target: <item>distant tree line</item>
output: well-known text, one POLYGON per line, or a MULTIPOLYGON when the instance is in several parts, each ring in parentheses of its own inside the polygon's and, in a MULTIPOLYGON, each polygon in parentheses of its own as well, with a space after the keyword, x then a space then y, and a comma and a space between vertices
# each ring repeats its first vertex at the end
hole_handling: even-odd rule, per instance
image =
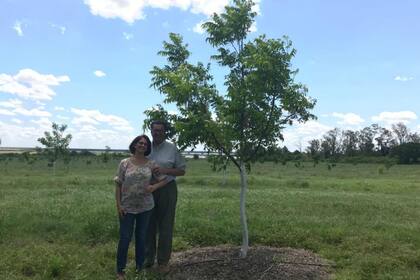
POLYGON ((420 134, 416 132, 412 133, 406 125, 402 123, 392 124, 391 129, 381 127, 377 124, 373 124, 360 130, 341 130, 337 128, 331 130, 324 134, 321 139, 314 139, 309 142, 306 151, 313 159, 337 159, 345 157, 370 157, 374 156, 389 157, 396 157, 399 163, 418 163, 420 156, 420 134))
POLYGON ((282 147, 270 148, 260 151, 265 160, 286 164, 289 161, 299 162, 313 160, 316 164, 320 161, 337 162, 373 162, 382 163, 390 161, 403 164, 420 163, 420 134, 416 132, 411 132, 405 124, 401 123, 396 123, 389 129, 381 127, 377 124, 373 124, 360 130, 343 130, 335 128, 327 132, 319 139, 314 139, 308 142, 307 148, 301 152, 301 150, 289 151, 287 147, 282 147))

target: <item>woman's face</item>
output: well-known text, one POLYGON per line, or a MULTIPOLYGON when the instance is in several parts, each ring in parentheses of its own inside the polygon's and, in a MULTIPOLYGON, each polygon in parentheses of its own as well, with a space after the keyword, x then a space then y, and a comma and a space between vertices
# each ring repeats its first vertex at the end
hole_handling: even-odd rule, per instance
POLYGON ((136 150, 137 151, 144 154, 147 150, 148 144, 145 138, 140 138, 138 142, 137 142, 135 146, 136 150))

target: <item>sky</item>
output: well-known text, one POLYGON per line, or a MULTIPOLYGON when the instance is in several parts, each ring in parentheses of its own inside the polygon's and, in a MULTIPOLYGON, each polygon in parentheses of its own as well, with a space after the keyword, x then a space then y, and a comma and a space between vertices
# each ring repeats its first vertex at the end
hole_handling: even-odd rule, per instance
MULTIPOLYGON (((209 57, 217 52, 206 42, 206 35, 200 27, 213 12, 221 12, 229 0, 0 0, 0 138, 2 147, 30 147, 41 146, 37 139, 50 130, 52 122, 69 125, 66 132, 73 134, 70 148, 100 148, 125 149, 136 135, 143 133, 142 126, 145 110, 163 102, 163 96, 150 87, 151 79, 149 72, 153 66, 163 66, 165 61, 157 53, 170 32, 180 33, 192 53, 191 62, 212 62, 212 73, 220 93, 224 94, 223 82, 226 69, 220 68, 209 57)), ((357 130, 375 123, 388 128, 394 123, 403 122, 413 132, 420 132, 420 21, 418 17, 420 0, 357 0, 347 1, 325 0, 259 0, 254 8, 258 15, 249 35, 250 40, 262 34, 270 38, 288 36, 297 52, 292 62, 294 69, 300 69, 294 80, 308 86, 308 95, 318 101, 313 112, 318 118, 303 124, 295 124, 284 131, 285 140, 282 144, 292 150, 304 148, 309 140, 322 137, 325 132, 334 128, 357 130)), ((164 105, 169 111, 176 112, 176 107, 164 105)))

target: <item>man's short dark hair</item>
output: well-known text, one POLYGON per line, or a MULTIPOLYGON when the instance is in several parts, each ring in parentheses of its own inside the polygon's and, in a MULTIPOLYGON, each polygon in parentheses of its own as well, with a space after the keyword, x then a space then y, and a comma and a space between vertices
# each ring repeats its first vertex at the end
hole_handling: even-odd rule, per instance
POLYGON ((167 127, 166 122, 165 122, 161 120, 155 120, 153 121, 152 121, 150 125, 150 129, 152 130, 153 126, 156 125, 163 125, 163 126, 166 132, 167 127))
POLYGON ((148 156, 151 152, 151 142, 148 136, 143 134, 144 135, 140 135, 134 138, 129 146, 130 153, 134 155, 135 153, 135 146, 140 140, 140 139, 144 138, 146 140, 147 144, 147 148, 144 154, 146 156, 148 156))

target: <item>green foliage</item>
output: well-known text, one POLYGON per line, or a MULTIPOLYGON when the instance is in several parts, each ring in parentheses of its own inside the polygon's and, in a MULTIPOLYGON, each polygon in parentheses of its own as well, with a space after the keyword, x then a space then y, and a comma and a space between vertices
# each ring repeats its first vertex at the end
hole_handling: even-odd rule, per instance
POLYGON ((169 139, 175 140, 176 138, 175 123, 177 119, 176 115, 171 114, 164 110, 163 106, 161 104, 157 104, 156 106, 152 108, 147 110, 144 112, 146 117, 143 123, 143 131, 151 130, 150 129, 151 123, 156 120, 164 121, 165 125, 166 137, 169 139))
MULTIPOLYGON (((208 34, 207 41, 219 52, 211 57, 221 65, 227 67, 229 72, 225 77, 226 94, 219 94, 210 73, 210 64, 205 65, 200 62, 193 64, 188 61, 190 53, 183 43, 181 36, 173 33, 169 35, 169 42, 164 42, 163 49, 159 54, 167 59, 167 64, 161 68, 156 66, 151 70, 152 80, 151 86, 165 96, 164 102, 175 104, 179 112, 174 121, 178 144, 181 148, 194 147, 201 143, 207 151, 218 153, 212 158, 214 167, 225 171, 227 162, 233 162, 241 174, 240 213, 243 241, 241 256, 246 257, 248 246, 248 232, 245 211, 246 205, 245 201, 247 185, 246 172, 250 172, 252 163, 264 160, 263 151, 276 147, 278 142, 283 139, 282 130, 286 125, 292 125, 294 121, 303 122, 315 117, 310 111, 315 105, 315 101, 308 97, 306 86, 294 81, 297 70, 292 69, 291 62, 296 52, 288 38, 278 39, 267 39, 264 34, 250 41, 246 40, 256 14, 252 9, 254 3, 249 0, 234 0, 231 6, 226 6, 224 13, 213 15, 210 20, 202 25, 208 34)), ((152 112, 146 111, 149 120, 152 112)), ((164 118, 168 115, 160 110, 164 118)))
POLYGON ((391 153, 392 155, 397 157, 398 158, 398 162, 402 164, 419 163, 420 155, 420 143, 404 143, 394 148, 391 153))
POLYGON ((106 148, 105 152, 101 154, 102 161, 103 163, 107 163, 110 159, 110 153, 109 155, 110 147, 108 146, 106 146, 106 148))
POLYGON ((22 155, 22 157, 26 163, 30 166, 34 164, 35 163, 37 159, 37 155, 36 154, 32 154, 29 152, 23 152, 22 155))
POLYGON ((41 152, 48 158, 50 163, 54 165, 58 158, 62 156, 64 157, 68 152, 68 147, 72 138, 72 134, 63 135, 68 125, 61 125, 54 123, 52 125, 52 132, 47 132, 49 131, 44 132, 44 137, 39 138, 36 140, 46 147, 41 152))
POLYGON ((314 139, 308 142, 309 145, 306 150, 309 155, 314 159, 328 159, 333 158, 336 160, 359 162, 379 162, 383 157, 383 161, 387 161, 391 151, 393 150, 392 156, 396 156, 400 159, 400 163, 408 163, 417 161, 414 157, 410 159, 410 153, 416 154, 413 147, 407 149, 404 145, 412 143, 415 145, 420 143, 420 137, 418 133, 411 133, 407 126, 402 123, 393 124, 391 130, 381 127, 377 124, 373 124, 358 131, 347 130, 343 131, 337 128, 329 131, 320 139, 314 139), (403 148, 399 149, 397 145, 403 145, 403 148), (373 160, 374 156, 378 160, 373 160))
MULTIPOLYGON (((195 65, 188 62, 189 52, 180 35, 171 33, 168 42, 164 42, 163 50, 158 53, 167 58, 167 64, 162 67, 155 66, 151 72, 152 78, 152 86, 165 96, 164 103, 174 103, 179 111, 179 116, 172 118, 177 134, 177 143, 182 147, 194 147, 201 143, 207 150, 219 152, 221 157, 226 157, 239 168, 240 162, 245 163, 249 169, 251 163, 258 159, 261 150, 276 146, 277 141, 284 139, 281 132, 285 125, 298 121, 304 121, 315 117, 308 112, 315 106, 315 101, 306 96, 307 89, 304 85, 294 82, 295 70, 291 69, 291 60, 296 52, 291 43, 286 37, 282 39, 268 39, 263 35, 251 41, 246 41, 247 35, 256 15, 252 10, 253 1, 235 0, 232 6, 227 6, 222 14, 214 14, 211 19, 202 25, 208 34, 207 40, 219 53, 211 57, 221 65, 228 67, 229 73, 226 77, 227 94, 218 94, 210 73, 210 63, 206 66, 200 62, 195 65)), ((161 116, 168 118, 162 107, 158 107, 161 116)), ((149 121, 156 112, 146 111, 149 121)))

